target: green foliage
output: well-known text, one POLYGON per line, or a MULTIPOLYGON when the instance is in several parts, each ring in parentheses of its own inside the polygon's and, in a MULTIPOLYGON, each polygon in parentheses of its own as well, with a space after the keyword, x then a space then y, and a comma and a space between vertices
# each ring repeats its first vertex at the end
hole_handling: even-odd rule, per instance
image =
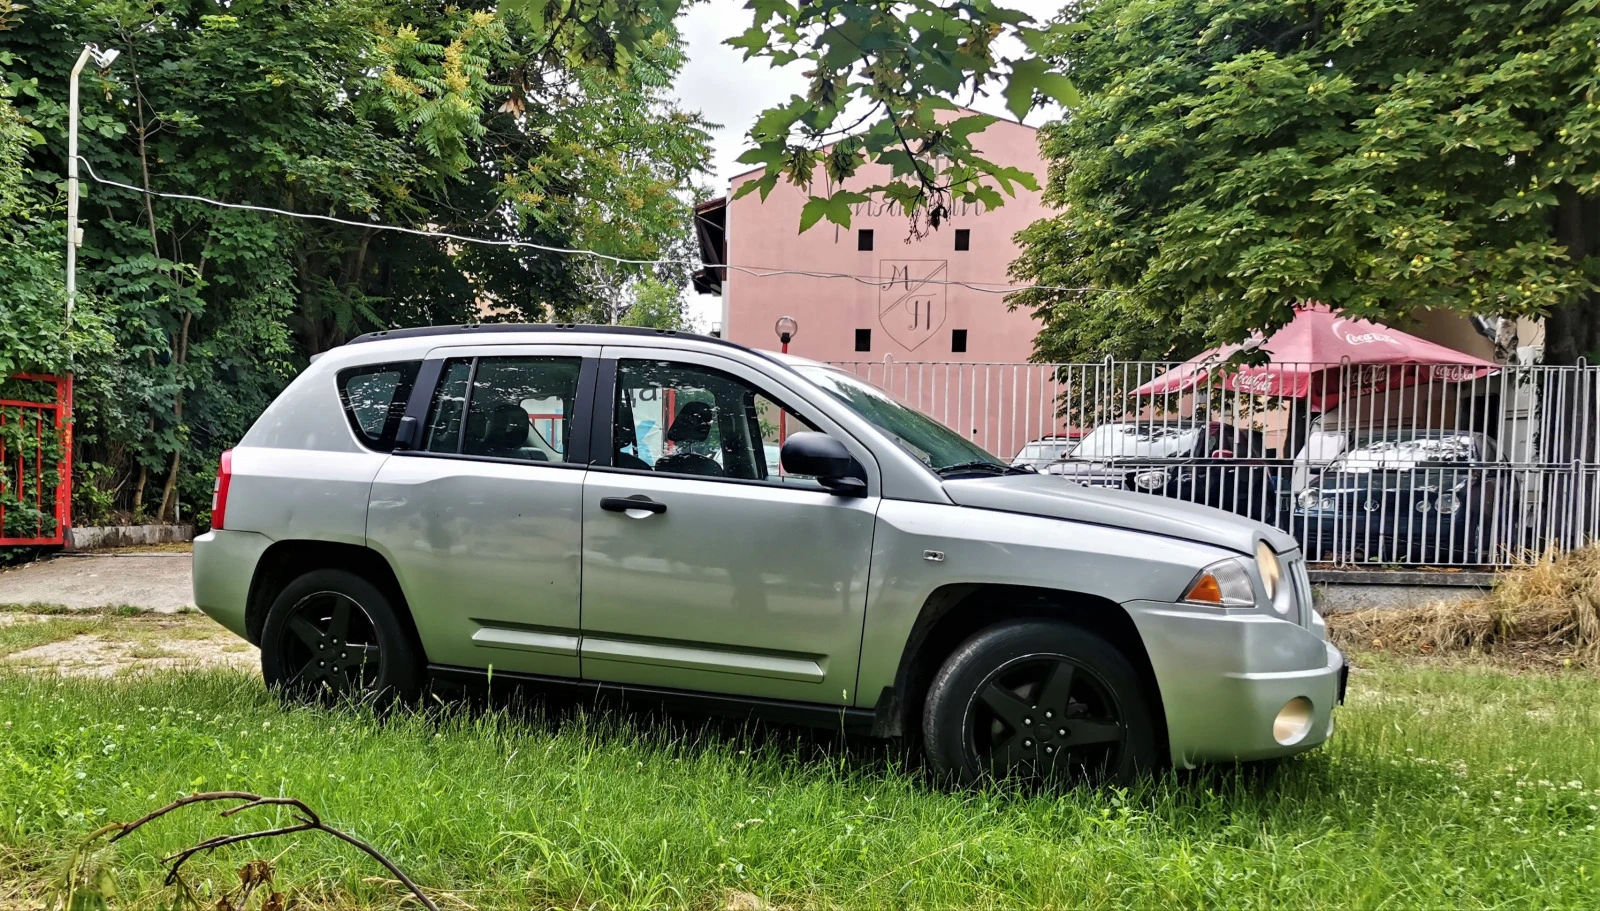
MULTIPOLYGON (((157 190, 508 241, 591 248, 632 260, 653 258, 683 233, 689 207, 677 197, 706 158, 707 135, 698 116, 675 110, 663 96, 683 57, 670 15, 653 6, 628 20, 639 41, 608 68, 594 65, 595 41, 566 34, 562 24, 479 2, 436 8, 393 0, 291 3, 127 0, 40 0, 0 24, 0 74, 10 86, 15 107, 0 107, 0 229, 16 242, 0 252, 0 282, 8 317, 0 322, 0 369, 64 370, 70 357, 78 378, 77 459, 83 518, 120 514, 205 519, 217 454, 235 442, 306 357, 374 328, 490 319, 571 320, 600 305, 580 258, 499 247, 442 244, 422 237, 217 208, 84 183, 80 289, 70 346, 62 336, 62 216, 67 74, 84 40, 123 52, 111 70, 83 75, 82 155, 102 177, 157 190)), ((648 272, 633 266, 617 276, 624 284, 648 272)))
POLYGON ((620 321, 621 325, 671 330, 691 330, 680 289, 651 278, 645 278, 636 283, 633 289, 634 301, 620 321))
POLYGON ((802 232, 822 220, 848 227, 852 204, 874 197, 890 200, 912 217, 914 230, 935 229, 947 218, 952 201, 998 206, 1019 187, 1038 189, 1033 174, 986 159, 970 138, 995 120, 987 115, 963 112, 951 99, 1002 87, 1010 112, 1020 120, 1042 99, 1068 104, 1078 101, 1072 82, 1055 66, 1031 53, 1055 34, 1066 34, 1066 27, 1039 27, 1022 11, 990 0, 948 4, 932 0, 863 3, 858 0, 826 0, 795 4, 780 0, 748 0, 753 25, 726 43, 778 66, 802 59, 810 63, 808 91, 762 112, 749 134, 755 146, 738 160, 763 167, 761 176, 743 185, 737 193, 767 195, 782 178, 811 194, 802 214, 802 232), (888 179, 850 192, 839 188, 869 163, 888 166, 888 179), (1015 58, 997 54, 994 44, 1003 36, 1018 37, 1029 50, 1015 58), (819 168, 827 185, 814 187, 819 168))
POLYGON ((1300 301, 1322 300, 1358 316, 1397 323, 1426 308, 1500 316, 1549 315, 1546 360, 1568 362, 1600 345, 1600 4, 1593 0, 1351 0, 1313 3, 1272 0, 1102 0, 1064 13, 1072 35, 1051 40, 1050 57, 1070 71, 1087 99, 1067 120, 1046 129, 1043 143, 1051 164, 1046 201, 1062 211, 1022 232, 1025 251, 1012 270, 1019 280, 1091 291, 1028 291, 1012 299, 1044 319, 1036 353, 1047 360, 1181 356, 1284 324, 1300 301))

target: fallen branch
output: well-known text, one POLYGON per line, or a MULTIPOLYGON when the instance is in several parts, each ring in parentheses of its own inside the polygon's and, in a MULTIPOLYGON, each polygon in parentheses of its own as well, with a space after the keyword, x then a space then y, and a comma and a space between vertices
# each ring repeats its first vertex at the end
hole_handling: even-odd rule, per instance
POLYGON ((379 863, 429 911, 440 911, 437 905, 402 871, 376 848, 361 839, 326 823, 304 802, 292 797, 267 797, 243 791, 221 791, 193 794, 176 800, 129 823, 112 823, 98 829, 87 837, 74 857, 86 854, 85 849, 96 840, 108 836, 111 843, 121 840, 147 824, 187 806, 218 801, 243 801, 239 805, 223 810, 219 816, 226 818, 251 809, 272 806, 289 808, 294 819, 294 824, 244 833, 213 837, 168 856, 162 862, 170 865, 165 883, 169 886, 184 886, 180 876, 181 867, 194 856, 237 843, 292 834, 305 831, 320 831, 354 846, 379 863))

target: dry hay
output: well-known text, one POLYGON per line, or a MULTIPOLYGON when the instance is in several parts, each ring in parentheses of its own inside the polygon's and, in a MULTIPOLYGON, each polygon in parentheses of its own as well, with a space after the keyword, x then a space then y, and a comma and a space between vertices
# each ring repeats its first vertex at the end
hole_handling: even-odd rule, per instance
POLYGON ((1411 655, 1480 656, 1509 659, 1522 664, 1577 664, 1600 667, 1600 545, 1561 554, 1548 552, 1526 566, 1503 572, 1483 598, 1439 602, 1411 609, 1376 609, 1333 614, 1329 619, 1335 638, 1343 644, 1411 655))

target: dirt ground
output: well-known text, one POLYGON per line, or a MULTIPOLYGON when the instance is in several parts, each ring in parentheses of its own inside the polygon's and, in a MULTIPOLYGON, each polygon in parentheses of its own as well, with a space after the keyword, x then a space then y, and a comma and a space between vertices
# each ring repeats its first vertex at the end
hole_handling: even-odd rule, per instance
MULTIPOLYGON (((0 656, 0 666, 76 676, 115 677, 146 671, 230 667, 259 672, 259 654, 256 648, 199 613, 171 614, 148 613, 129 616, 104 616, 94 631, 70 635, 0 656)), ((0 613, 0 625, 11 626, 81 619, 82 615, 41 615, 18 612, 0 613)))
POLYGON ((193 606, 190 553, 131 549, 125 553, 100 553, 82 556, 64 555, 0 571, 0 604, 20 605, 43 604, 79 609, 130 606, 162 612, 176 611, 193 606))

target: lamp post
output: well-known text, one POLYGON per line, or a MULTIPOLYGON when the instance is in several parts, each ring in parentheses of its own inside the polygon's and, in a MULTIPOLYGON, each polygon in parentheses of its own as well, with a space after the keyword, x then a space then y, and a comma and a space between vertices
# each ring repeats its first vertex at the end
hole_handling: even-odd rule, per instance
MULTIPOLYGON (((781 347, 781 353, 787 354, 790 341, 798 334, 798 322, 789 316, 782 316, 775 323, 774 329, 780 341, 781 347)), ((780 407, 779 421, 780 447, 786 439, 786 412, 780 407)))
MULTIPOLYGON (((86 44, 70 73, 69 96, 69 121, 67 175, 67 232, 65 326, 70 333, 71 318, 76 296, 76 252, 82 241, 82 231, 78 224, 79 186, 78 170, 79 80, 82 71, 91 59, 103 71, 109 68, 121 52, 115 49, 102 49, 93 44, 86 44)), ((69 340, 68 346, 69 358, 71 349, 69 340)))
POLYGON ((781 344, 781 353, 787 353, 789 343, 798 333, 798 322, 791 317, 783 316, 776 321, 774 328, 781 344))

